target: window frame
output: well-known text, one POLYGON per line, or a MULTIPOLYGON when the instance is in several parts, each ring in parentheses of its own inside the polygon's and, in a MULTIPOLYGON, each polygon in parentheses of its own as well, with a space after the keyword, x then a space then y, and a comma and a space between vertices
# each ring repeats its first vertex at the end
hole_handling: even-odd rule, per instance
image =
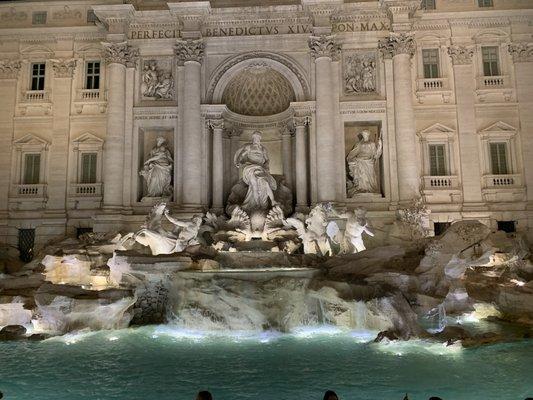
POLYGON ((37 61, 35 62, 31 62, 30 67, 29 90, 32 91, 45 91, 46 87, 46 73, 47 69, 46 66, 46 62, 42 61, 37 61), (39 68, 36 75, 35 72, 35 66, 43 65, 42 74, 39 68), (34 88, 34 80, 36 83, 36 88, 34 88))
MULTIPOLYGON (((501 60, 500 47, 496 45, 481 45, 481 60, 482 76, 486 77, 501 76, 503 75, 502 70, 502 64, 501 60), (495 49, 495 60, 489 59, 485 60, 486 49, 488 53, 488 49, 495 49), (494 62, 496 67, 496 75, 493 70, 494 66, 494 62), (488 74, 486 66, 488 68, 488 74)), ((490 54, 487 55, 491 56, 490 54)))
POLYGON ((502 140, 489 140, 488 144, 489 148, 489 155, 490 171, 491 175, 509 175, 511 170, 509 161, 510 159, 510 155, 509 142, 502 140), (496 156, 498 160, 498 164, 496 166, 494 163, 494 157, 493 150, 496 150, 496 156), (504 162, 502 166, 501 158, 502 154, 504 157, 504 162), (499 150, 503 145, 503 152, 499 150))
POLYGON ((98 151, 80 151, 80 156, 79 154, 80 162, 79 183, 84 184, 94 184, 98 183, 98 166, 100 161, 98 155, 98 151), (94 167, 93 173, 90 169, 88 174, 85 174, 84 162, 84 158, 89 155, 94 157, 94 161, 90 164, 92 169, 94 167))
POLYGON ((102 64, 100 60, 89 59, 85 61, 84 80, 84 89, 89 90, 100 90, 101 85, 102 73, 102 64), (94 72, 94 68, 97 63, 98 67, 98 72, 96 73, 94 72), (89 67, 92 63, 93 71, 89 73, 89 67), (97 85, 94 84, 96 77, 97 79, 97 85), (89 79, 91 79, 91 85, 89 85, 89 79))
MULTIPOLYGON (((422 73, 423 79, 439 79, 443 76, 441 76, 440 55, 440 48, 428 47, 427 48, 423 48, 421 51, 422 63, 422 73), (429 53, 427 52, 435 52, 436 57, 436 61, 435 63, 427 64, 425 63, 425 59, 424 55, 429 53), (436 68, 436 76, 429 76, 431 77, 426 76, 426 65, 431 66, 435 66, 436 68)), ((429 70, 433 72, 432 68, 429 70)))
MULTIPOLYGON (((42 166, 42 156, 41 152, 29 151, 23 153, 22 160, 22 166, 21 183, 24 185, 33 185, 41 183, 42 176, 41 172, 42 166), (27 181, 28 169, 28 162, 29 156, 38 156, 38 164, 37 176, 35 176, 34 170, 32 174, 32 182, 27 181)), ((33 165, 33 170, 35 167, 33 165)))
POLYGON ((449 176, 449 169, 448 152, 447 147, 448 147, 447 143, 432 142, 428 142, 427 147, 428 145, 428 158, 429 176, 449 176), (439 155, 436 154, 436 158, 437 160, 435 165, 437 170, 432 172, 432 148, 442 148, 442 164, 443 165, 439 166, 439 155), (443 171, 438 171, 442 166, 443 171))

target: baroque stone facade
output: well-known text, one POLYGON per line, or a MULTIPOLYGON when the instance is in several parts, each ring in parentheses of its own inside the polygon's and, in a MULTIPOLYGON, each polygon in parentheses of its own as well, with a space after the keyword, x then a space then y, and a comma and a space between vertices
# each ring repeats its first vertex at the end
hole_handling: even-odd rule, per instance
POLYGON ((152 205, 150 198, 164 197, 173 213, 187 217, 207 208, 221 213, 227 206, 229 193, 242 174, 232 161, 235 154, 258 130, 269 158, 269 173, 291 191, 295 210, 304 212, 320 202, 333 202, 350 210, 367 209, 369 219, 386 221, 419 197, 430 212, 431 225, 475 218, 495 229, 498 224, 524 231, 533 228, 533 8, 522 0, 495 1, 493 7, 478 7, 477 2, 437 2, 436 10, 422 10, 418 1, 392 0, 375 1, 307 0, 282 2, 250 1, 254 7, 227 7, 228 1, 192 2, 166 2, 162 0, 81 0, 74 2, 2 2, 0 10, 0 241, 17 246, 21 240, 34 240, 37 247, 64 234, 138 228, 152 205), (165 160, 152 160, 159 143, 164 143, 165 160), (154 164, 163 171, 157 181, 151 176, 154 164))

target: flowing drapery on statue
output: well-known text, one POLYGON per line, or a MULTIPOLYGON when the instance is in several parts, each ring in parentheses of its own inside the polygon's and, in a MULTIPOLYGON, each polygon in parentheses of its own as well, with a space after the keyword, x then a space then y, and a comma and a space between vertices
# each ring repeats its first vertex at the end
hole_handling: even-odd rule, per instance
POLYGON ((172 193, 172 187, 171 183, 172 179, 173 159, 169 150, 165 143, 166 139, 158 136, 156 145, 150 152, 147 159, 144 163, 143 167, 139 173, 144 179, 146 183, 146 192, 145 197, 153 197, 157 198, 162 197, 170 197, 172 193))
POLYGON ((348 182, 348 195, 351 197, 356 194, 361 193, 380 193, 378 178, 378 162, 382 152, 382 141, 380 137, 377 144, 369 139, 371 134, 367 129, 361 132, 362 139, 356 143, 346 158, 348 166, 351 182, 348 182))
POLYGON ((237 151, 234 157, 234 162, 238 169, 242 167, 242 179, 248 186, 248 190, 241 208, 247 212, 258 210, 265 210, 273 206, 278 204, 274 197, 274 192, 277 188, 277 183, 269 171, 269 157, 266 149, 261 143, 261 132, 254 132, 252 135, 252 142, 246 144, 237 151), (269 206, 269 199, 271 204, 269 206))

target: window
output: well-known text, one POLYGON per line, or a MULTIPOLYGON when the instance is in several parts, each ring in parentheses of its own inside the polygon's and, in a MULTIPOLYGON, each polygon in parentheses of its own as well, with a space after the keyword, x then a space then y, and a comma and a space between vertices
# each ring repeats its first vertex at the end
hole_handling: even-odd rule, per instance
POLYGON ((443 234, 451 225, 451 223, 449 222, 435 222, 434 225, 434 230, 435 236, 439 236, 443 234))
POLYGON ((90 61, 86 63, 86 89, 99 89, 100 77, 100 61, 90 61))
POLYGON ((447 175, 446 167, 445 144, 430 144, 429 147, 430 172, 430 176, 442 176, 447 175))
POLYGON ((424 79, 430 79, 439 78, 439 53, 438 49, 423 49, 422 51, 424 74, 424 79))
POLYGON ((497 142, 495 143, 490 143, 490 151, 491 167, 491 171, 493 175, 497 175, 508 174, 507 151, 507 143, 503 142, 497 142))
POLYGON ((87 13, 87 22, 89 23, 93 23, 97 21, 98 21, 98 19, 95 13, 94 14, 94 10, 88 10, 87 13))
POLYGON ((422 0, 421 8, 425 10, 435 10, 436 8, 436 0, 422 0))
POLYGON ((507 233, 512 233, 516 232, 516 225, 515 221, 497 221, 497 225, 498 231, 503 231, 507 233))
POLYGON ((478 6, 481 7, 493 7, 493 0, 478 0, 478 6))
POLYGON ((31 261, 33 258, 33 253, 35 241, 35 229, 19 229, 18 234, 18 243, 19 257, 22 261, 27 262, 31 261))
POLYGON ((24 163, 24 167, 23 184, 36 184, 40 183, 40 171, 41 155, 33 153, 34 154, 25 154, 24 163))
POLYGON ((493 46, 489 47, 482 47, 482 51, 483 69, 484 76, 498 76, 500 75, 498 47, 493 46))
POLYGON ((45 63, 33 63, 31 66, 31 90, 37 90, 41 91, 44 90, 45 82, 45 63))
POLYGON ((46 24, 47 16, 47 12, 45 11, 42 11, 38 12, 33 12, 32 15, 32 24, 35 25, 39 25, 46 24))
POLYGON ((81 158, 81 168, 80 183, 96 183, 97 179, 97 153, 82 153, 81 158))

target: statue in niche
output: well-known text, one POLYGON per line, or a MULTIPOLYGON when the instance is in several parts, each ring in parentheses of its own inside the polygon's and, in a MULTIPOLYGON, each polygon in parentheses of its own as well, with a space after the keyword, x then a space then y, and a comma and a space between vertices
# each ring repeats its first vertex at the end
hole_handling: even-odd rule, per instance
POLYGON ((372 54, 354 54, 347 57, 345 61, 345 92, 348 94, 361 94, 375 92, 376 90, 376 65, 375 56, 372 54))
POLYGON ((364 129, 360 134, 362 139, 355 144, 349 153, 346 159, 350 178, 347 185, 347 189, 349 197, 362 193, 380 193, 378 181, 378 170, 379 172, 378 162, 382 153, 382 140, 380 136, 377 144, 370 140, 370 132, 364 129))
POLYGON ((156 139, 156 145, 150 152, 139 174, 143 177, 146 184, 146 197, 157 198, 170 198, 173 190, 171 182, 172 180, 173 158, 166 144, 166 140, 163 136, 156 139))
POLYGON ((135 233, 134 238, 139 243, 150 248, 152 255, 165 254, 170 254, 183 251, 188 247, 194 245, 199 244, 198 235, 203 219, 203 215, 194 215, 191 221, 181 221, 170 216, 165 202, 161 202, 153 206, 153 207, 144 224, 139 231, 135 233), (162 226, 163 216, 175 226, 170 232, 162 226))
POLYGON ((269 229, 276 229, 283 226, 280 216, 289 215, 292 211, 292 195, 289 189, 284 185, 282 177, 274 177, 270 172, 268 151, 261 143, 261 132, 257 131, 252 134, 252 141, 247 143, 237 150, 234 157, 234 163, 236 167, 242 170, 242 178, 233 187, 227 201, 226 212, 233 220, 242 222, 240 229, 247 232, 247 240, 253 237, 257 238, 264 237, 269 234, 269 229))
POLYGON ((170 100, 174 98, 174 82, 171 71, 165 70, 159 66, 155 60, 145 62, 142 74, 142 84, 141 89, 143 97, 158 100, 170 100))

